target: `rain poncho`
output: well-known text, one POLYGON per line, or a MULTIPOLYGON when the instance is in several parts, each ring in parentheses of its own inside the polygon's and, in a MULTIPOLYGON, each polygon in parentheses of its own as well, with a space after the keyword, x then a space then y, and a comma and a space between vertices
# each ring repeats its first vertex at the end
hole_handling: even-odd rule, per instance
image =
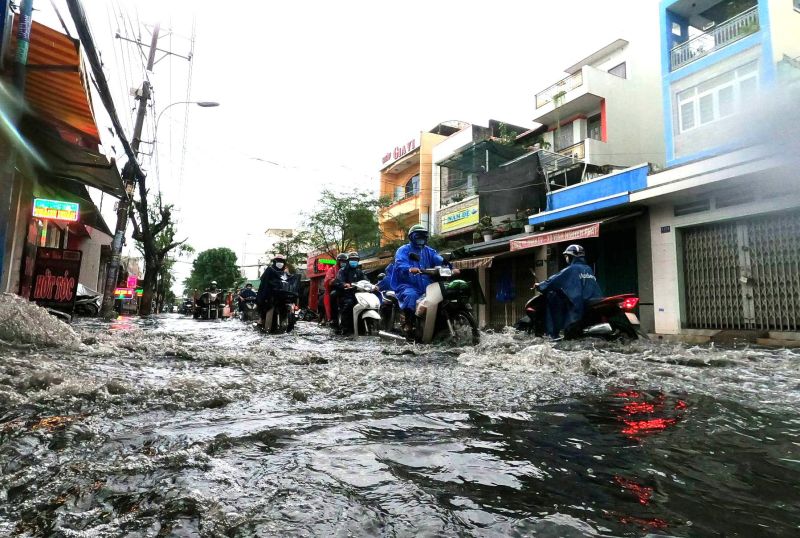
POLYGON ((558 273, 538 284, 539 291, 547 295, 548 309, 548 333, 555 338, 561 330, 579 321, 583 317, 587 301, 602 297, 603 295, 591 268, 587 265, 583 257, 573 258, 572 263, 558 273))
POLYGON ((427 286, 431 283, 431 279, 426 275, 409 273, 409 269, 416 267, 422 269, 427 269, 443 265, 445 260, 432 248, 426 245, 420 246, 409 243, 404 245, 397 250, 390 284, 396 293, 402 309, 415 309, 417 300, 424 294, 427 286), (410 258, 411 253, 416 253, 419 257, 419 262, 410 258))
POLYGON ((388 291, 393 290, 391 281, 394 270, 394 265, 393 263, 386 267, 384 278, 380 280, 377 284, 379 291, 384 292, 388 291))

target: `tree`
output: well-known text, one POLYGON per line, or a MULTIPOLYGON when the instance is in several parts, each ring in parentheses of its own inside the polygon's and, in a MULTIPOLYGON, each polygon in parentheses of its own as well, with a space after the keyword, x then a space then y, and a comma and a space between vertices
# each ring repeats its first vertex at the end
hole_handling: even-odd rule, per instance
POLYGON ((368 248, 378 246, 380 242, 380 234, 377 217, 377 212, 384 202, 365 191, 355 190, 338 194, 326 188, 321 194, 316 207, 310 214, 306 214, 305 226, 308 234, 309 243, 328 252, 343 252, 368 248))
POLYGON ((226 289, 231 289, 241 284, 244 280, 237 264, 237 256, 231 249, 223 247, 206 250, 200 253, 194 261, 191 273, 184 283, 187 290, 203 290, 209 286, 212 281, 216 281, 219 288, 226 289))
POLYGON ((145 178, 141 175, 138 180, 139 190, 139 198, 133 201, 133 207, 136 211, 131 211, 129 216, 134 228, 132 236, 136 243, 136 247, 142 255, 145 267, 144 277, 142 283, 143 294, 140 303, 140 314, 144 316, 149 315, 152 311, 152 305, 157 279, 168 253, 184 244, 186 239, 175 241, 176 229, 171 217, 172 204, 163 204, 160 194, 156 196, 153 205, 148 205, 148 192, 145 185, 145 178))
POLYGON ((306 262, 310 243, 310 232, 303 230, 298 230, 279 235, 280 239, 274 243, 271 253, 266 253, 270 256, 279 253, 284 254, 287 258, 287 262, 290 271, 294 271, 296 266, 306 262))
MULTIPOLYGON (((177 260, 172 257, 166 257, 158 274, 158 280, 156 288, 156 303, 158 312, 162 312, 165 304, 174 304, 175 300, 175 294, 172 289, 172 285, 175 281, 175 277, 173 273, 173 268, 177 260)), ((178 258, 188 254, 194 253, 194 247, 184 244, 177 248, 178 258)))

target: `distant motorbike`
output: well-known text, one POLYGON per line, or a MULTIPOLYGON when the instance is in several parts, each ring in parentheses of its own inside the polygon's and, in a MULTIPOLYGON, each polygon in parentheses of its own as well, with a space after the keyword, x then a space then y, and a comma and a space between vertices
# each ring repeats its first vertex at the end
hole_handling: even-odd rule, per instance
POLYGON ((245 322, 254 321, 258 320, 258 316, 259 316, 255 297, 251 297, 244 299, 239 315, 241 321, 245 322))
MULTIPOLYGON (((640 327, 640 322, 634 311, 640 299, 631 293, 597 299, 589 302, 586 308, 584 315, 580 321, 566 328, 564 335, 564 339, 576 339, 586 337, 598 337, 610 340, 622 338, 635 339, 645 336, 640 327)), ((525 315, 516 323, 515 328, 537 336, 545 335, 546 298, 544 294, 538 293, 525 304, 525 315)))
MULTIPOLYGON (((372 336, 378 334, 380 328, 381 318, 380 312, 381 302, 375 292, 376 286, 367 280, 362 280, 353 284, 351 291, 354 295, 355 303, 352 310, 352 321, 353 333, 355 337, 367 335, 372 336)), ((343 328, 342 311, 340 314, 339 326, 343 328)))
POLYGON ((262 329, 271 334, 288 333, 292 331, 296 323, 297 319, 295 312, 295 307, 299 296, 298 292, 300 275, 288 275, 284 273, 281 277, 281 287, 273 292, 272 302, 270 307, 265 314, 262 329))
MULTIPOLYGON (((413 337, 414 342, 426 344, 436 341, 448 342, 457 345, 470 344, 474 345, 479 342, 480 337, 477 323, 472 312, 472 307, 469 301, 472 294, 470 284, 464 280, 454 278, 460 271, 438 266, 433 268, 421 270, 421 274, 429 276, 432 281, 427 287, 424 296, 418 301, 415 313, 413 337)), ((381 331, 379 335, 385 338, 399 339, 403 337, 395 332, 381 331)), ((395 323, 384 319, 384 328, 395 323)))
POLYGON ((102 303, 102 295, 95 291, 90 289, 79 283, 77 287, 76 298, 74 308, 74 315, 92 317, 97 316, 100 311, 102 303))
POLYGON ((194 301, 191 299, 185 299, 179 308, 179 313, 183 315, 192 315, 194 308, 194 301))
POLYGON ((193 311, 193 319, 209 320, 222 319, 224 312, 225 304, 223 300, 224 296, 224 290, 206 290, 198 298, 193 311))

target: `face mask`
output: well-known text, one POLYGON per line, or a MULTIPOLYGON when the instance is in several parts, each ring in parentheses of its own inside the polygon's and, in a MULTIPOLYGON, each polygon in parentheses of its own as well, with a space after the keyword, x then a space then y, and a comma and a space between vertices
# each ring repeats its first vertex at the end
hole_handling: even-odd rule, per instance
POLYGON ((276 262, 275 265, 276 268, 279 269, 283 269, 284 265, 284 263, 282 262, 276 262))
POLYGON ((426 242, 427 242, 426 239, 420 238, 419 238, 415 240, 415 244, 418 246, 425 246, 426 242))
POLYGON ((357 268, 359 262, 354 260, 352 260, 348 262, 350 267, 353 268, 357 268))

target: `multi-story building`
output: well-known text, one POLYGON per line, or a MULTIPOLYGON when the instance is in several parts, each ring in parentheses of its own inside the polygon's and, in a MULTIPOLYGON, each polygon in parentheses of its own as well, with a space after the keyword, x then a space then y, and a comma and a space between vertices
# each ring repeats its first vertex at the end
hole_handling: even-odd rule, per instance
POLYGON ((662 0, 660 4, 661 61, 667 170, 648 177, 646 187, 630 196, 631 203, 649 206, 656 333, 678 334, 700 340, 722 337, 718 331, 746 331, 749 338, 785 338, 787 332, 800 331, 800 181, 796 160, 800 153, 797 105, 800 96, 792 83, 800 79, 800 3, 795 0, 736 0, 732 1, 662 0))
POLYGON ((380 196, 390 200, 390 205, 379 212, 379 223, 383 242, 404 238, 407 229, 414 224, 420 223, 430 229, 430 223, 432 212, 432 152, 434 146, 468 125, 457 121, 444 122, 405 141, 386 153, 382 158, 380 174, 380 196))

